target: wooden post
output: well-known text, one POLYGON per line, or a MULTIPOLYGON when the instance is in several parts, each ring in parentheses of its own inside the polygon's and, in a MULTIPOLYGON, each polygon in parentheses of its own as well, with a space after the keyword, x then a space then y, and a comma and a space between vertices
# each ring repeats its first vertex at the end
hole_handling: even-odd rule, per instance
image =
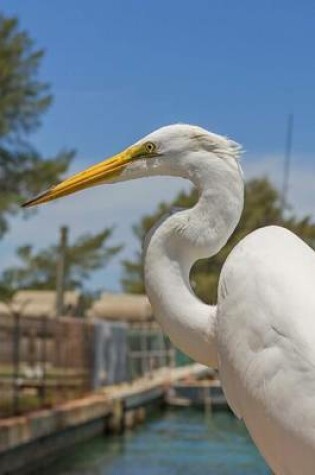
POLYGON ((13 415, 17 415, 19 412, 19 405, 20 387, 19 383, 20 369, 20 335, 21 331, 20 326, 20 316, 19 312, 14 312, 13 315, 14 320, 13 335, 12 334, 13 340, 13 370, 12 375, 13 389, 12 406, 13 415))
POLYGON ((46 349, 47 327, 47 317, 43 316, 41 319, 41 332, 42 336, 41 341, 41 374, 40 379, 41 377, 40 391, 39 393, 40 397, 40 401, 41 407, 43 407, 45 403, 46 395, 46 349))
POLYGON ((124 416, 125 411, 124 408, 124 403, 122 399, 115 399, 113 402, 113 407, 110 415, 107 422, 107 432, 117 434, 121 434, 124 430, 125 417, 124 416))
POLYGON ((68 229, 65 225, 60 228, 60 236, 59 253, 57 265, 56 291, 56 316, 59 317, 63 314, 64 304, 65 277, 66 252, 67 247, 68 233, 68 229))

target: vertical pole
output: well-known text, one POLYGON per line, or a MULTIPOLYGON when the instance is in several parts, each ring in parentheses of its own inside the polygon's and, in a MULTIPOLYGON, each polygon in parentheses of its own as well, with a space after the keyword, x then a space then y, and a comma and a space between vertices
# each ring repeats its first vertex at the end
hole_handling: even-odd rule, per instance
POLYGON ((148 369, 147 352, 147 334, 146 330, 144 326, 140 326, 142 327, 139 327, 140 335, 140 342, 141 362, 141 372, 142 372, 141 376, 147 375, 146 374, 148 369))
POLYGON ((160 330, 159 329, 157 336, 158 336, 159 346, 160 355, 159 358, 159 367, 166 367, 167 365, 167 350, 165 342, 165 338, 163 332, 160 330))
POLYGON ((41 409, 43 407, 45 403, 46 393, 46 349, 47 327, 47 317, 43 316, 41 319, 41 371, 41 375, 40 398, 40 405, 41 409))
POLYGON ((127 333, 127 337, 126 335, 127 341, 127 355, 128 375, 128 380, 129 382, 133 382, 134 378, 134 360, 132 352, 132 329, 128 326, 127 333))
POLYGON ((57 265, 56 291, 56 316, 59 317, 63 314, 64 304, 65 277, 66 252, 67 248, 68 234, 68 229, 65 225, 60 228, 60 236, 59 253, 57 265))
POLYGON ((169 339, 168 342, 168 351, 169 363, 168 361, 169 367, 174 368, 176 367, 176 350, 171 341, 169 339))
POLYGON ((289 185, 290 171, 291 162, 292 146, 293 131, 294 121, 294 117, 291 112, 288 117, 286 135, 285 148, 284 163, 283 182, 281 198, 281 210, 283 214, 287 206, 287 198, 289 185))
POLYGON ((146 331, 146 360, 147 370, 150 378, 152 378, 152 373, 155 365, 154 356, 154 334, 152 333, 151 324, 149 323, 145 325, 146 331))
POLYGON ((19 382, 20 353, 20 316, 19 312, 14 312, 13 315, 14 319, 13 338, 13 371, 12 375, 13 385, 13 401, 12 399, 13 406, 12 411, 13 409, 13 415, 18 415, 20 407, 19 406, 20 387, 19 382))

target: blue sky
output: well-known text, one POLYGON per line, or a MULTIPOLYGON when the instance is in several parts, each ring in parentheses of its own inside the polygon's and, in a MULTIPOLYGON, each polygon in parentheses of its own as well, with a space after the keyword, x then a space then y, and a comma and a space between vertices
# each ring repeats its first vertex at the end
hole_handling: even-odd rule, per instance
MULTIPOLYGON (((42 126, 30 139, 46 155, 53 154, 64 147, 75 148, 77 153, 73 168, 77 170, 117 151, 159 126, 174 122, 196 123, 216 132, 227 134, 242 143, 247 152, 244 158, 243 167, 247 176, 268 174, 276 183, 280 183, 286 117, 291 110, 295 116, 293 163, 289 198, 296 210, 314 215, 315 191, 314 179, 315 69, 313 46, 315 42, 315 3, 311 0, 299 2, 291 0, 266 1, 204 0, 123 0, 55 0, 51 2, 39 0, 2 0, 1 9, 6 15, 15 14, 20 18, 21 26, 29 31, 38 46, 47 50, 39 76, 51 83, 55 102, 43 120, 42 126)), ((34 217, 26 221, 14 217, 10 233, 1 243, 0 256, 3 267, 13 262, 14 247, 29 241, 39 248, 56 239, 59 224, 70 224, 73 238, 84 231, 97 231, 108 225, 116 224, 115 240, 126 243, 124 256, 131 255, 137 245, 129 228, 145 213, 152 211, 160 200, 172 198, 185 185, 181 180, 156 179, 90 191, 45 207, 34 217)), ((90 287, 118 289, 120 273, 119 259, 110 266, 94 275, 90 287)))

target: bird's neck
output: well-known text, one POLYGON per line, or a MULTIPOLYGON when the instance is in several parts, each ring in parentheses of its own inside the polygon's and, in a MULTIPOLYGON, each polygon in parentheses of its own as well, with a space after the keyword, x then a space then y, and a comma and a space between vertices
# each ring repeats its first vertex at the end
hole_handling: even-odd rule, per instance
POLYGON ((145 261, 145 286, 156 318, 165 332, 177 347, 196 361, 213 367, 217 367, 217 351, 215 341, 215 325, 216 307, 207 305, 197 298, 190 286, 189 276, 192 265, 197 260, 215 255, 225 244, 235 228, 239 220, 243 205, 243 181, 238 167, 226 170, 223 177, 221 167, 205 166, 204 161, 201 168, 203 173, 199 173, 198 164, 195 163, 189 177, 199 191, 199 200, 193 208, 178 212, 164 220, 149 237, 147 247, 145 261))

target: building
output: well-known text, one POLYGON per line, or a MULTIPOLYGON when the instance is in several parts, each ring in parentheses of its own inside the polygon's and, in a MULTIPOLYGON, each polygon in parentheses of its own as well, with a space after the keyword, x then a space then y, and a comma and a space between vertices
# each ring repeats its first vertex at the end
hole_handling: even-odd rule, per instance
POLYGON ((138 294, 116 293, 109 293, 105 292, 101 294, 100 299, 94 302, 88 312, 88 317, 102 319, 112 321, 124 321, 130 324, 137 324, 153 322, 154 320, 152 307, 146 295, 138 294))
MULTIPOLYGON (((0 315, 9 315, 13 312, 17 312, 24 317, 43 317, 56 318, 56 292, 47 290, 22 290, 15 293, 10 303, 8 304, 0 303, 0 315)), ((61 316, 82 316, 83 309, 81 292, 75 291, 66 291, 64 294, 64 310, 61 316)))

